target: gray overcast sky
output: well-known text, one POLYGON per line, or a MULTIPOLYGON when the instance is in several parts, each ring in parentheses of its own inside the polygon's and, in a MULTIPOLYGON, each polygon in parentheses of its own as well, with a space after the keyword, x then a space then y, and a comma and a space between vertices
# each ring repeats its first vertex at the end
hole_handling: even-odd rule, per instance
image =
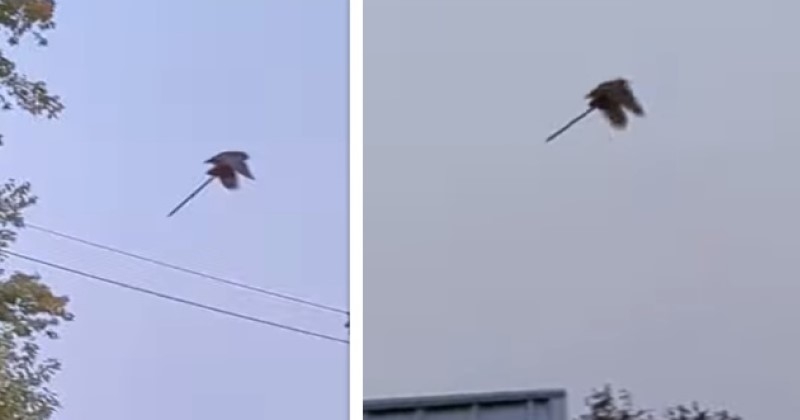
MULTIPOLYGON (((90 0, 59 3, 49 48, 25 45, 12 51, 24 72, 46 79, 68 106, 61 120, 45 122, 19 113, 1 113, 5 145, 0 150, 0 177, 30 180, 41 200, 28 214, 30 222, 239 281, 346 309, 347 303, 347 1, 309 0, 236 3, 233 7, 191 0, 118 2, 90 0), (202 181, 206 158, 230 148, 248 151, 255 179, 231 194, 215 183, 171 219, 165 214, 202 181)), ((64 405, 57 420, 347 418, 347 346, 221 316, 10 259, 4 268, 37 270, 54 289, 71 297, 76 320, 63 328, 63 338, 46 353, 62 359, 64 369, 54 382, 64 405)), ((27 230, 15 250, 145 287, 256 316, 346 338, 345 317, 307 309, 180 274, 27 230)))
POLYGON ((574 409, 591 388, 607 382, 629 388, 643 405, 657 407, 693 399, 739 412, 747 418, 788 418, 800 411, 799 335, 800 293, 798 235, 800 231, 800 136, 796 101, 800 93, 799 6, 790 1, 638 1, 382 0, 365 4, 365 395, 369 397, 562 386, 569 391, 574 409), (547 146, 543 138, 585 108, 583 95, 597 83, 616 76, 628 77, 650 115, 632 121, 629 131, 611 135, 607 123, 595 114, 547 146))

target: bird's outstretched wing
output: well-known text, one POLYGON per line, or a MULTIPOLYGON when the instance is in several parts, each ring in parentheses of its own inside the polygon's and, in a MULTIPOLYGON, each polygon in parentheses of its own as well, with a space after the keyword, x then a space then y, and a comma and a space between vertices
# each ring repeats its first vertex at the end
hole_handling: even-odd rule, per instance
POLYGON ((638 116, 643 116, 645 112, 641 104, 633 93, 629 83, 626 79, 619 78, 600 84, 597 89, 601 90, 603 94, 607 96, 611 102, 638 116))
POLYGON ((204 163, 209 163, 213 164, 225 162, 229 163, 235 161, 245 161, 249 159, 249 155, 247 153, 240 151, 226 151, 220 153, 209 159, 204 163))
POLYGON ((642 106, 633 93, 627 81, 621 78, 620 82, 616 89, 613 90, 613 93, 615 101, 624 108, 638 116, 643 116, 645 113, 642 106))
POLYGON ((217 165, 224 165, 228 166, 238 173, 250 179, 254 179, 254 178, 246 162, 249 158, 247 153, 239 151, 227 151, 219 154, 206 161, 206 163, 211 163, 217 165))
POLYGON ((228 165, 224 163, 219 163, 207 171, 207 174, 211 176, 219 179, 222 184, 225 188, 230 190, 237 189, 239 185, 237 176, 234 170, 228 165))
POLYGON ((620 85, 620 79, 615 79, 600 83, 586 95, 586 98, 592 100, 589 102, 596 102, 607 103, 614 100, 614 94, 615 90, 619 89, 620 85))
POLYGON ((629 111, 638 116, 644 116, 645 112, 642 106, 635 96, 630 91, 626 91, 622 96, 619 101, 622 106, 629 111))
POLYGON ((246 162, 242 160, 238 161, 230 163, 233 170, 246 177, 254 181, 254 178, 246 162))
POLYGON ((628 122, 628 119, 622 107, 618 106, 612 106, 604 108, 600 110, 609 122, 611 126, 617 129, 622 129, 626 127, 628 122))

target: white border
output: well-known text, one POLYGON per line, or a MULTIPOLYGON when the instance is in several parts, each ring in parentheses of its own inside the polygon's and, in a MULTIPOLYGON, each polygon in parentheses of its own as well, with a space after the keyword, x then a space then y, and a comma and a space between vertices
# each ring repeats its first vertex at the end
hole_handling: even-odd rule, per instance
POLYGON ((363 419, 363 238, 363 0, 350 0, 349 31, 349 91, 349 237, 349 305, 350 315, 349 402, 350 420, 363 419))

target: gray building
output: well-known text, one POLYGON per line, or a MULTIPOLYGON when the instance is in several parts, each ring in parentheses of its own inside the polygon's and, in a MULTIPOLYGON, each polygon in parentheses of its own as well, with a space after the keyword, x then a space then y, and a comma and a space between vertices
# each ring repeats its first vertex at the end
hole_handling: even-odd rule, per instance
POLYGON ((503 392, 395 398, 364 400, 364 420, 567 420, 566 392, 562 390, 539 390, 535 391, 515 391, 503 392))

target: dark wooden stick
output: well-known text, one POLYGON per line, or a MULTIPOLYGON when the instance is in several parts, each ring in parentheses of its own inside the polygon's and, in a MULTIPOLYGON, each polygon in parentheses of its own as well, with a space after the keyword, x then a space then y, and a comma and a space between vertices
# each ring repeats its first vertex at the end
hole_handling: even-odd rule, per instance
POLYGON ((213 181, 214 177, 209 177, 197 188, 179 204, 166 216, 171 217, 194 197, 202 190, 207 186, 213 181))
POLYGON ((593 107, 589 107, 588 109, 578 116, 574 118, 564 126, 552 134, 546 139, 546 143, 551 141, 575 124, 590 114, 590 113, 596 109, 593 107))

